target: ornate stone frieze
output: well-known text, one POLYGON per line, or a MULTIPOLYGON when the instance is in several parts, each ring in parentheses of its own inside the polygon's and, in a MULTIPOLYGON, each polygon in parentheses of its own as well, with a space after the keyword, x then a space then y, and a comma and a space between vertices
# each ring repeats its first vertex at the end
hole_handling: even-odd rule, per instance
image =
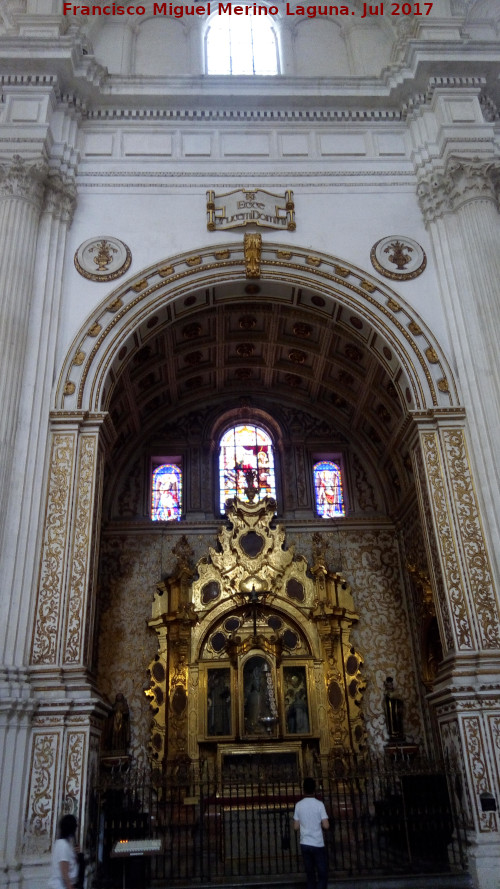
POLYGON ((421 171, 418 177, 417 196, 424 219, 427 224, 444 215, 455 211, 468 202, 479 200, 497 201, 496 189, 500 173, 500 159, 473 158, 450 156, 444 169, 434 169, 421 171))

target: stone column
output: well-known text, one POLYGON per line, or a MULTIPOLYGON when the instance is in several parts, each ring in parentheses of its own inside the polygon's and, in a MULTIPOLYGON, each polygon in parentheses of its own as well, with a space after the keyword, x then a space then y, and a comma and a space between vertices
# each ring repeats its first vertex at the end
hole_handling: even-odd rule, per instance
POLYGON ((48 406, 52 381, 61 288, 61 271, 65 240, 75 201, 74 186, 54 170, 48 175, 44 161, 24 162, 17 156, 11 162, 0 166, 0 232, 1 236, 0 295, 2 322, 0 333, 0 383, 2 390, 0 469, 1 474, 2 588, 9 593, 0 597, 0 749, 2 780, 0 787, 0 808, 8 829, 0 834, 0 886, 12 886, 22 883, 22 873, 19 867, 20 841, 25 801, 17 790, 23 784, 32 720, 38 704, 33 696, 25 663, 27 616, 30 612, 33 574, 39 559, 35 552, 39 500, 43 483, 43 473, 36 470, 44 464, 48 406))
POLYGON ((49 852, 60 814, 73 812, 78 819, 83 843, 86 833, 88 790, 97 777, 100 728, 106 709, 92 683, 94 649, 95 587, 99 540, 104 457, 110 434, 110 425, 105 414, 62 413, 53 415, 50 448, 43 542, 31 650, 29 674, 37 709, 33 722, 29 760, 26 817, 24 828, 23 855, 24 874, 30 885, 39 884, 44 854, 49 852))
POLYGON ((47 165, 42 159, 26 163, 17 154, 11 162, 0 164, 0 239, 2 260, 0 264, 0 310, 2 321, 0 328, 0 399, 2 406, 0 414, 0 543, 2 538, 9 490, 8 482, 12 470, 16 427, 20 398, 34 276, 38 226, 48 169, 47 165))
POLYGON ((500 176, 500 159, 456 156, 450 155, 445 163, 426 164, 419 170, 417 191, 421 209, 432 239, 437 270, 440 275, 442 297, 468 418, 473 450, 473 458, 480 483, 480 501, 484 508, 497 582, 500 577, 499 557, 500 549, 500 471, 498 457, 498 443, 500 438, 500 351, 498 344, 498 331, 500 288, 500 216, 498 212, 497 189, 500 176))
POLYGON ((500 865, 500 825, 498 811, 483 811, 481 794, 492 794, 500 808, 500 776, 498 768, 500 744, 500 608, 482 523, 462 414, 444 410, 417 416, 418 439, 413 453, 417 488, 439 623, 445 656, 429 699, 434 708, 444 753, 449 763, 459 774, 451 789, 457 804, 465 810, 470 831, 469 864, 478 889, 495 889, 500 865))

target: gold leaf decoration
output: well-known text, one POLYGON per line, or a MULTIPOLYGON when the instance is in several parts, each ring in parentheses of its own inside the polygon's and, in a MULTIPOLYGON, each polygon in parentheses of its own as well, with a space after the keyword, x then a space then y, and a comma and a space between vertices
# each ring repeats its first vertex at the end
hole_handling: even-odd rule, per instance
POLYGON ((408 329, 409 329, 411 333, 417 336, 422 334, 422 330, 421 329, 417 323, 413 321, 409 321, 411 322, 408 325, 408 329))
POLYGON ((341 277, 345 278, 349 277, 350 274, 350 270, 342 266, 335 264, 334 263, 333 269, 334 267, 335 274, 336 274, 341 277))
POLYGON ((372 293, 376 290, 376 286, 370 282, 366 280, 361 280, 360 285, 360 286, 368 292, 372 293))

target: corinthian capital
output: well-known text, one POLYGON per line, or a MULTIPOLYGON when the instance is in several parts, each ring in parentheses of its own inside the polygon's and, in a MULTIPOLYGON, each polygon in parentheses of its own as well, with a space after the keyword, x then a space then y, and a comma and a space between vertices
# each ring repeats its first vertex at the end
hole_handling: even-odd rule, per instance
POLYGON ((70 224, 72 220, 76 204, 76 189, 74 181, 63 176, 57 172, 52 172, 48 178, 45 194, 44 210, 70 224))
POLYGON ((500 176, 500 159, 486 160, 479 158, 465 158, 450 156, 444 169, 434 169, 422 171, 418 178, 417 195, 425 222, 429 223, 447 213, 453 212, 470 201, 486 200, 497 201, 497 189, 500 176))
POLYGON ((48 172, 48 166, 46 162, 40 159, 32 161, 24 160, 20 155, 14 155, 12 162, 0 164, 0 197, 16 197, 32 203, 39 209, 41 208, 46 180, 48 172))

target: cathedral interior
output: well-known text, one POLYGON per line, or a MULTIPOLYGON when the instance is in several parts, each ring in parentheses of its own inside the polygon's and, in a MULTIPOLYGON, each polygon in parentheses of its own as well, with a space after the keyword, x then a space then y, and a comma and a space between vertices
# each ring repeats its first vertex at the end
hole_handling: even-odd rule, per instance
POLYGON ((500 471, 500 363, 497 340, 500 268, 500 12, 497 0, 304 6, 279 0, 233 15, 223 4, 74 6, 55 0, 0 0, 0 756, 0 889, 44 889, 61 815, 75 815, 87 867, 87 887, 227 884, 246 880, 287 884, 300 871, 300 855, 289 822, 304 777, 314 777, 331 818, 330 878, 379 877, 440 874, 450 888, 498 889, 500 858, 500 471), (138 843, 143 863, 122 858, 128 841, 138 843))

